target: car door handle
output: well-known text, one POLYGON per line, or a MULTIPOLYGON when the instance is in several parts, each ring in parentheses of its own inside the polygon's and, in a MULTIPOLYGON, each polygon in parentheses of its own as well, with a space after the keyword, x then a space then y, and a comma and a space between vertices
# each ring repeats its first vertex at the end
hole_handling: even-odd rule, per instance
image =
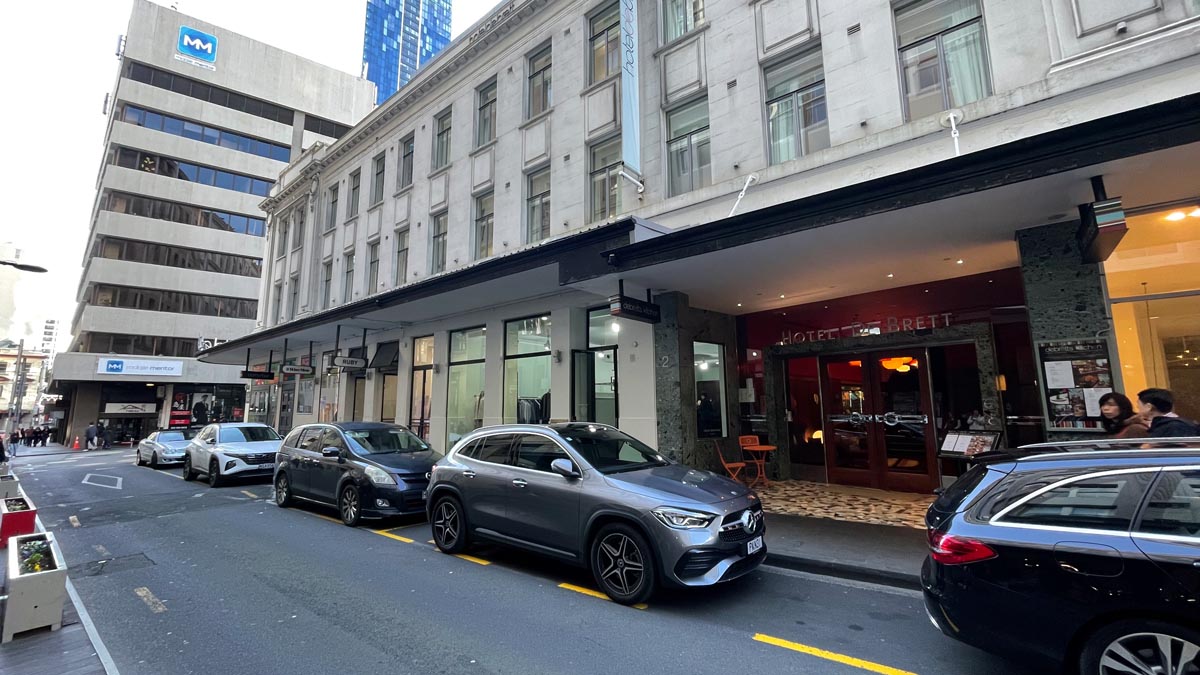
POLYGON ((476 476, 476 472, 470 470, 466 470, 461 474, 465 477, 469 479, 473 478, 476 476))
POLYGON ((523 488, 527 486, 527 481, 523 479, 515 479, 511 481, 513 485, 519 488, 523 488))

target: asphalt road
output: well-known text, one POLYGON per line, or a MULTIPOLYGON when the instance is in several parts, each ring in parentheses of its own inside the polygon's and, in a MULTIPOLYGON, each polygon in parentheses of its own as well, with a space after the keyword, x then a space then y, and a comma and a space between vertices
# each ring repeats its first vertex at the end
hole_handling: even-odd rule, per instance
POLYGON ((275 507, 267 480, 217 488, 181 481, 180 470, 136 467, 129 452, 20 457, 14 464, 46 527, 56 532, 78 591, 122 675, 370 673, 742 673, 1025 675, 1031 672, 945 638, 928 624, 917 593, 764 567, 738 581, 709 589, 659 593, 645 609, 626 608, 590 594, 592 583, 587 573, 505 549, 478 549, 469 557, 445 556, 431 546, 428 525, 411 519, 352 529, 333 521, 333 510, 275 507))

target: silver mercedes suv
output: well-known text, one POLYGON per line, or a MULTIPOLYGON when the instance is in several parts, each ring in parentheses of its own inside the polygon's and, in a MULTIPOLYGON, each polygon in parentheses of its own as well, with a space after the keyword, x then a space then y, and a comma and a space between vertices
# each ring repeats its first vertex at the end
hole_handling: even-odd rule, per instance
POLYGON ((764 512, 757 496, 744 485, 708 471, 694 469, 670 461, 640 441, 612 427, 598 424, 573 423, 543 426, 509 425, 482 428, 463 437, 449 453, 434 465, 427 495, 427 507, 436 546, 445 553, 461 553, 471 542, 487 540, 537 552, 590 568, 600 589, 616 602, 633 605, 647 600, 660 583, 699 587, 740 577, 758 566, 766 556, 764 512))

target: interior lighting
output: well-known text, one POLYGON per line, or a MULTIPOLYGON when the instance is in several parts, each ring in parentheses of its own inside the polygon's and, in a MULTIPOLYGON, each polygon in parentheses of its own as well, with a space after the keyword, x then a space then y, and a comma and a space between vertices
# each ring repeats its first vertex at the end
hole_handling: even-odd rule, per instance
POLYGON ((699 369, 702 370, 707 370, 708 368, 708 362, 706 361, 701 361, 699 365, 699 369))
POLYGON ((1165 216, 1165 220, 1172 221, 1179 221, 1184 219, 1187 215, 1182 211, 1175 211, 1165 216))
POLYGON ((610 323, 610 331, 615 334, 620 332, 620 326, 618 322, 614 321, 610 323))
POLYGON ((741 302, 737 303, 737 307, 741 307, 743 306, 741 302))
POLYGON ((1188 214, 1191 217, 1200 218, 1200 207, 1198 207, 1192 211, 1188 214))
POLYGON ((888 275, 887 273, 887 278, 894 278, 894 274, 893 273, 889 273, 888 275))
POLYGON ((779 296, 781 299, 785 298, 785 295, 784 294, 780 294, 779 296))
POLYGON ((957 259, 956 262, 956 264, 960 265, 964 264, 964 260, 962 259, 957 259))

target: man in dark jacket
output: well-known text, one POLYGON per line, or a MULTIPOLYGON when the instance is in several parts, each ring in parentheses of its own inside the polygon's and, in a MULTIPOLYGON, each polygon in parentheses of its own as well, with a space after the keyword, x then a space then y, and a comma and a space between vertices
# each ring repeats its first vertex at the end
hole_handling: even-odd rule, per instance
POLYGON ((1174 437, 1193 437, 1200 436, 1200 429, 1195 422, 1179 417, 1173 413, 1173 394, 1167 389, 1151 388, 1139 392, 1138 397, 1139 411, 1141 415, 1150 421, 1150 427, 1149 436, 1157 438, 1174 437))

